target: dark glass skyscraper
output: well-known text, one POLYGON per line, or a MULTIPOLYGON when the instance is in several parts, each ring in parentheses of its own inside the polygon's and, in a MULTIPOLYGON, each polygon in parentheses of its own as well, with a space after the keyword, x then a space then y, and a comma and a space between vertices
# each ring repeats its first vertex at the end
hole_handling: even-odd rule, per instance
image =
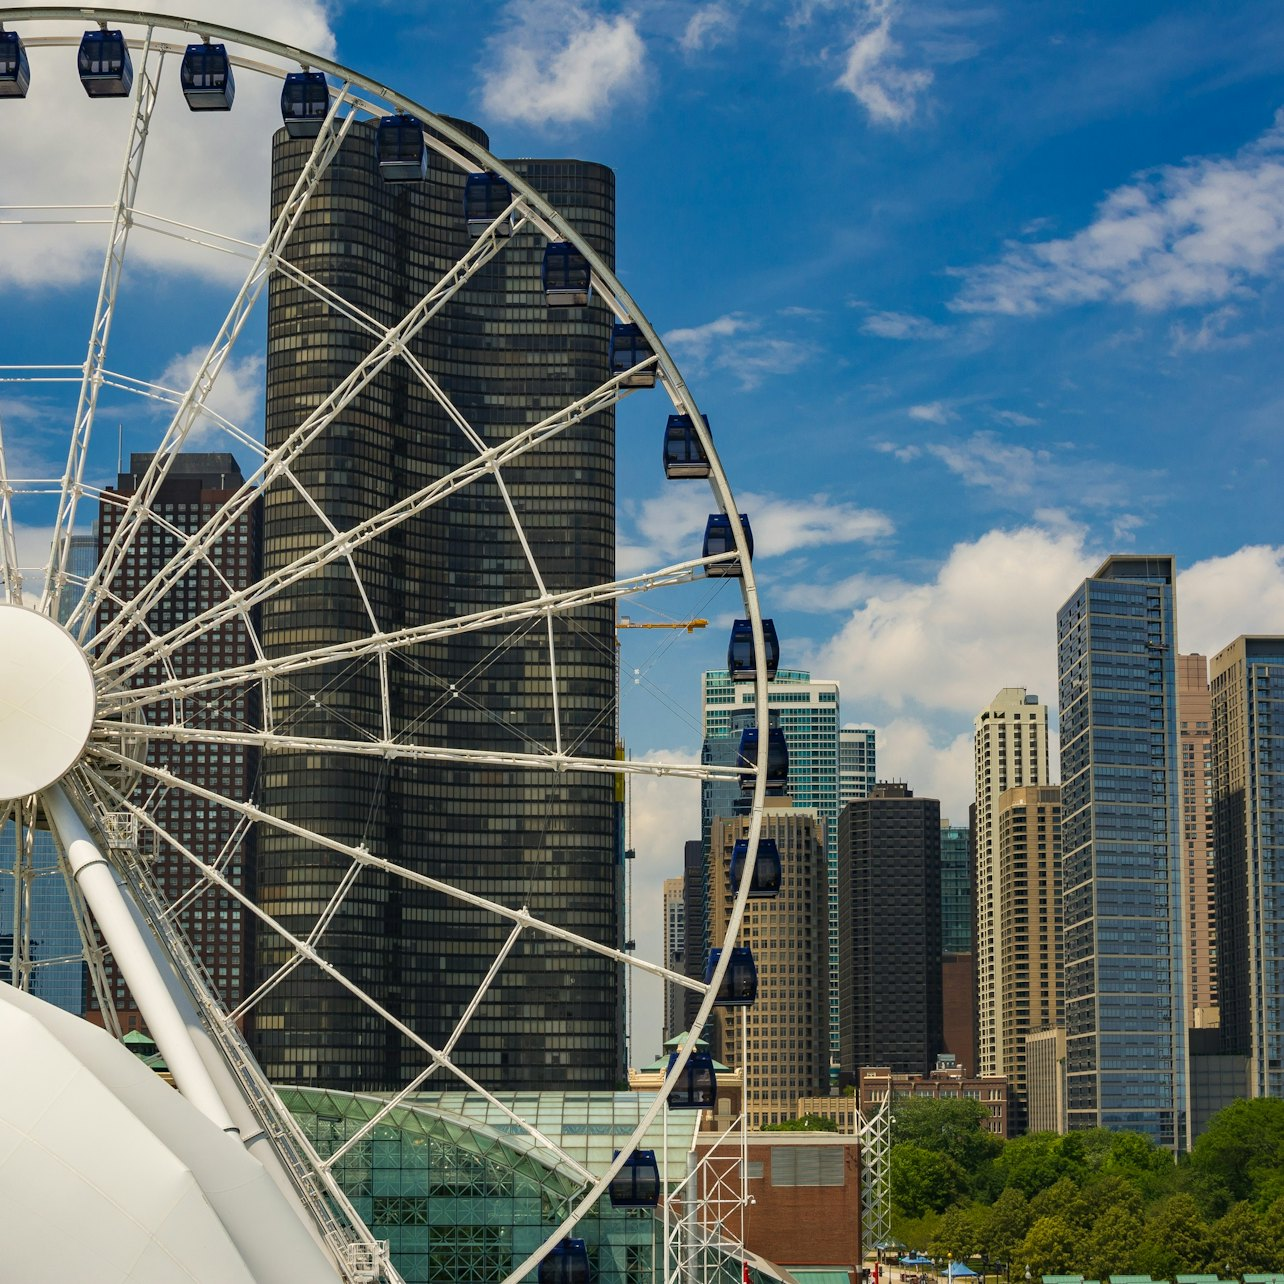
MULTIPOLYGON (((396 360, 338 414, 294 470, 325 518, 287 485, 265 496, 265 573, 356 524, 477 457, 466 427, 488 445, 504 440, 596 388, 607 378, 611 314, 602 304, 551 311, 540 286, 544 237, 524 230, 463 287, 407 347, 443 394, 437 397, 407 360, 396 360)), ((291 821, 609 945, 620 945, 620 808, 608 774, 530 772, 449 758, 430 763, 300 753, 272 759, 262 781, 265 807, 291 821)), ((551 592, 614 578, 614 416, 607 411, 550 440, 503 468, 513 513, 495 482, 476 483, 388 530, 341 562, 300 580, 265 604, 262 637, 272 656, 468 614, 539 594, 532 559, 551 592)), ((364 322, 392 325, 432 289, 471 246, 461 212, 464 175, 432 153, 426 182, 387 184, 376 167, 374 123, 356 125, 314 194, 286 253, 291 263, 345 302, 337 308, 283 273, 273 279, 269 305, 267 442, 280 444, 377 342, 364 322)), ((308 738, 383 736, 452 749, 519 754, 554 742, 549 637, 544 622, 453 634, 385 656, 388 709, 383 708, 379 657, 310 669, 273 689, 273 725, 308 738)), ((622 987, 616 964, 548 938, 519 940, 452 1055, 458 1066, 485 1082, 511 1088, 612 1087, 622 1078, 622 987)), ((325 936, 327 958, 437 1048, 448 1038, 510 932, 511 923, 437 893, 368 871, 359 878, 325 936)), ((422 1068, 426 1057, 352 995, 305 964, 274 989, 259 1008, 256 1052, 273 1079, 355 1088, 396 1087, 422 1068)), ((614 752, 615 653, 613 607, 604 603, 555 622, 562 742, 570 752, 608 759, 614 752)), ((260 900, 292 930, 305 935, 322 913, 347 862, 303 838, 269 829, 261 841, 260 900)), ((614 256, 614 175, 583 161, 513 161, 610 264, 614 256)), ((273 146, 273 208, 279 211, 311 146, 279 132, 273 146)), ((263 979, 286 961, 285 949, 264 932, 257 959, 263 979)))
POLYGON ((849 803, 838 816, 838 852, 840 948, 840 1030, 842 1074, 854 1082, 861 1067, 880 1066, 907 1073, 926 1074, 935 1068, 937 1054, 943 1049, 941 926, 941 833, 939 800, 915 797, 905 784, 879 783, 869 798, 849 803))
POLYGON ((1061 733, 1064 951, 1068 1122, 1071 1128, 1105 1127, 1146 1132, 1160 1145, 1182 1150, 1187 1144, 1187 1076, 1179 819, 1178 729, 1176 707, 1174 564, 1172 557, 1114 556, 1079 586, 1057 615, 1061 733))

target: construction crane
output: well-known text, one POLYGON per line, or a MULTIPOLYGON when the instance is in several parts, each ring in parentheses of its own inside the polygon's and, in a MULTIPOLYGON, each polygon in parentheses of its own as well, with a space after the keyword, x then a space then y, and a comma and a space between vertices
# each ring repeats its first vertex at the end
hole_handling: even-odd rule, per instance
POLYGON ((684 621, 666 622, 634 622, 628 617, 619 617, 616 624, 616 629, 683 629, 690 634, 697 628, 703 629, 709 625, 707 619, 697 618, 684 621))

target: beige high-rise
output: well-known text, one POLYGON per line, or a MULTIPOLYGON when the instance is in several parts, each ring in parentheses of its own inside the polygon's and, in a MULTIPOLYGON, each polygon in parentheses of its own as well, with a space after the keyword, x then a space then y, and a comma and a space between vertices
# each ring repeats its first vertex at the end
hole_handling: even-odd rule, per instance
MULTIPOLYGON (((760 836, 777 842, 783 867, 781 891, 772 899, 749 900, 738 943, 751 947, 758 972, 758 998, 752 1006, 717 1008, 721 1059, 743 1072, 745 1110, 750 1128, 795 1118, 797 1099, 829 1090, 828 871, 823 824, 813 810, 791 807, 791 798, 766 799, 760 836)), ((711 896, 711 940, 716 947, 723 941, 732 906, 729 868, 734 841, 747 835, 748 818, 714 819, 711 834, 711 854, 717 882, 711 896)))
POLYGON ((976 796, 975 855, 977 1014, 977 1049, 980 1075, 987 1076, 1014 1073, 999 1042, 1003 933, 998 866, 997 806, 999 797, 1008 788, 1048 784, 1048 707, 1024 688, 1001 689, 991 703, 974 719, 974 763, 976 796))
POLYGON ((1212 831, 1212 709, 1207 657, 1199 654, 1177 656, 1177 699, 1181 769, 1181 866, 1186 895, 1187 931, 1187 1024, 1195 1029, 1219 1025, 1215 891, 1212 831))
POLYGON ((1000 1062, 1012 1089, 1012 1113, 1015 1133, 1027 1130, 1029 1097, 1026 1039, 1030 1033, 1060 1025, 1063 1018, 1063 988, 1061 910, 1061 792, 1058 785, 1010 788, 1000 795, 996 811, 998 896, 998 916, 1001 926, 996 1035, 1000 1062))

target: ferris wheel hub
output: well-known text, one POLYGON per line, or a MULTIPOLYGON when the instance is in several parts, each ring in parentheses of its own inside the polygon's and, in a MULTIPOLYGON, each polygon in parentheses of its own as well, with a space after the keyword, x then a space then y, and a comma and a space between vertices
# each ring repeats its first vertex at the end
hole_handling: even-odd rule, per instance
POLYGON ((95 686, 90 666, 79 644, 57 622, 33 610, 10 604, 0 604, 0 799, 23 799, 57 781, 72 768, 87 743, 95 713, 95 686))

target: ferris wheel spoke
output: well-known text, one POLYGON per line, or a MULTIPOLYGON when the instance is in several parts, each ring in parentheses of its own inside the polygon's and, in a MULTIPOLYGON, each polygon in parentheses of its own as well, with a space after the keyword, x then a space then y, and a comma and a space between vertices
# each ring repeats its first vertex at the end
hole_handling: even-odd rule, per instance
MULTIPOLYGON (((622 377, 616 377, 575 402, 503 442, 486 448, 465 464, 344 532, 337 534, 214 607, 195 615, 163 636, 165 647, 177 647, 213 626, 227 609, 246 609, 264 601, 290 585, 385 534, 456 493, 493 474, 505 464, 617 402, 622 377)), ((260 495, 258 473, 203 526, 185 538, 165 569, 131 604, 134 613, 144 614, 158 604, 199 558, 206 554, 260 495)), ((146 663, 153 655, 150 647, 99 665, 101 671, 121 680, 146 663)), ((290 451, 287 459, 279 447, 264 462, 276 478, 285 477, 299 450, 290 451)), ((102 656, 115 637, 105 630, 89 642, 102 656)), ((682 568, 706 564, 693 560, 682 568)))
MULTIPOLYGON (((736 781, 754 772, 752 768, 726 767, 704 764, 680 764, 606 758, 574 757, 562 752, 505 752, 416 744, 394 739, 342 739, 286 735, 279 732, 241 731, 170 724, 156 725, 148 723, 145 729, 148 740, 158 742, 181 742, 199 741, 225 745, 255 746, 267 753, 307 752, 377 758, 390 761, 433 762, 512 768, 546 772, 669 776, 686 779, 736 781)), ((118 724, 100 721, 96 729, 116 729, 118 724)), ((91 738, 91 745, 102 743, 91 738)))
MULTIPOLYGON (((190 569, 193 552, 209 546, 254 504, 265 488, 278 480, 329 425, 363 391, 474 275, 498 252, 498 246, 477 242, 400 321, 385 331, 382 338, 283 442, 271 451, 237 494, 221 507, 169 566, 137 599, 136 610, 149 610, 190 569)), ((127 519, 135 510, 134 499, 158 488, 195 418, 187 401, 188 414, 181 407, 174 424, 184 423, 180 430, 173 425, 125 514, 127 519), (157 466, 163 454, 167 462, 157 466)), ((120 538, 127 524, 124 518, 113 538, 116 565, 120 562, 125 544, 120 538)), ((94 640, 100 645, 113 643, 120 631, 119 626, 94 640)), ((255 276, 258 290, 267 279, 266 270, 255 276)), ((96 574, 104 579, 105 554, 96 574)), ((242 311, 237 331, 248 313, 242 311)), ((203 380, 198 373, 193 389, 203 380)), ((351 114, 344 120, 344 128, 352 119, 351 114)))
MULTIPOLYGON (((40 608, 47 612, 56 607, 63 589, 75 520, 92 434, 103 369, 131 226, 131 212, 140 177, 152 112, 157 98, 157 84, 150 67, 153 29, 149 26, 145 34, 141 70, 136 78, 125 154, 111 217, 111 229, 82 374, 81 384, 48 561, 45 568, 40 608)), ((157 73, 165 57, 159 54, 157 73)))
POLYGON ((9 479, 3 429, 3 420, 0 416, 0 582, 3 586, 6 601, 15 605, 22 605, 22 578, 18 557, 13 508, 13 492, 9 479))
MULTIPOLYGON (((256 255, 217 336, 207 350, 162 439, 102 555, 81 604, 80 635, 84 641, 98 585, 111 582, 121 566, 142 514, 151 509, 161 486, 205 408, 205 402, 271 274, 271 264, 290 239, 306 209, 309 200, 356 117, 352 111, 346 114, 336 128, 333 124, 340 100, 335 98, 323 127, 290 195, 256 255)), ((118 636, 120 623, 107 631, 118 636)))
MULTIPOLYGON (((385 1022, 427 1055, 434 1065, 447 1070, 471 1091, 478 1093, 527 1134, 572 1165, 582 1180, 593 1182, 596 1176, 532 1124, 524 1119, 382 1004, 372 995, 324 957, 317 948, 292 932, 216 869, 191 851, 181 840, 112 786, 116 803, 131 814, 166 843, 211 884, 238 902, 306 962, 315 966, 330 979, 344 988, 385 1022)), ((300 836, 346 853, 357 861, 369 853, 324 839, 320 834, 281 822, 261 813, 256 819, 279 824, 300 836)), ((232 801, 174 778, 175 785, 232 807, 232 801)), ((169 774, 146 765, 143 769, 149 775, 166 778, 169 774)), ((458 896, 457 889, 441 883, 439 889, 458 896)), ((519 916, 533 926, 537 923, 524 914, 519 916)))
MULTIPOLYGON (((441 1050, 444 1057, 449 1058, 521 936, 524 926, 520 923, 515 925, 499 950, 469 1003, 441 1050)), ((390 1099, 336 1150, 323 1160, 325 1168, 332 1168, 350 1150, 373 1131, 383 1119, 415 1093, 440 1067, 439 1063, 431 1062, 390 1099)))
MULTIPOLYGON (((564 617, 586 607, 630 596, 643 589, 689 583, 694 577, 695 564, 687 563, 643 576, 529 600, 444 621, 433 622, 275 657, 260 657, 253 662, 180 678, 172 675, 161 683, 101 690, 100 711, 116 714, 166 700, 181 699, 252 681, 276 679, 343 660, 359 660, 408 652, 417 646, 471 632, 496 629, 536 621, 545 615, 564 617)), ((200 635, 193 635, 151 650, 150 664, 159 656, 171 658, 178 647, 200 635)), ((99 681, 103 686, 124 681, 107 664, 99 667, 99 681)), ((247 609, 242 603, 226 607, 244 620, 247 609)))

